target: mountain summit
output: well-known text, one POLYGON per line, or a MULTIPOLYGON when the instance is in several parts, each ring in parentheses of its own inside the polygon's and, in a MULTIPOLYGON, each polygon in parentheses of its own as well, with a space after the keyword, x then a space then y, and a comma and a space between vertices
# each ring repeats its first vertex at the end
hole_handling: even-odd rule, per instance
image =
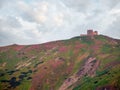
POLYGON ((120 90, 120 40, 114 39, 107 36, 102 35, 98 35, 98 33, 94 31, 94 35, 89 33, 91 33, 90 29, 88 32, 89 35, 83 35, 66 40, 57 41, 45 43, 44 44, 32 45, 19 45, 15 44, 10 46, 0 47, 0 90, 120 90))

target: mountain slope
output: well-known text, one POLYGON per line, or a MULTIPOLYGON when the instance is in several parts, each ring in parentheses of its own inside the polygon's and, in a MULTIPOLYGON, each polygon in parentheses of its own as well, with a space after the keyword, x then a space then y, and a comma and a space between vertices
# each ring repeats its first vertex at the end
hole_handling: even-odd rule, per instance
POLYGON ((34 45, 13 45, 4 47, 0 47, 0 90, 101 90, 105 89, 110 90, 119 90, 120 88, 120 84, 119 86, 120 80, 120 40, 113 39, 106 36, 100 35, 96 35, 98 36, 91 37, 87 36, 75 37, 68 40, 64 40, 46 43, 42 44, 34 45))

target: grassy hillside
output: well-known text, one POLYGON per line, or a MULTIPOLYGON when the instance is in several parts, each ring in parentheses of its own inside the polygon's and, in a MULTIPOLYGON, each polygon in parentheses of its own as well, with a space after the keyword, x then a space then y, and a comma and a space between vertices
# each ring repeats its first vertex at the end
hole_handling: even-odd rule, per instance
POLYGON ((4 47, 0 47, 0 90, 106 90, 120 90, 120 40, 113 39, 106 36, 100 35, 96 35, 98 36, 90 37, 86 36, 80 37, 76 37, 66 40, 57 41, 45 43, 44 44, 32 45, 13 45, 4 47))

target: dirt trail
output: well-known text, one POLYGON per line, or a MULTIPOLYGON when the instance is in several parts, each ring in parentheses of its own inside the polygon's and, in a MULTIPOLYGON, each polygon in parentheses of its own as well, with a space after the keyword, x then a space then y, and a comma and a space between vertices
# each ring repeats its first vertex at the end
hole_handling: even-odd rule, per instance
POLYGON ((78 81, 78 79, 80 79, 85 75, 87 75, 93 77, 95 74, 95 72, 97 68, 98 67, 100 62, 98 61, 100 60, 95 60, 97 59, 93 57, 89 57, 86 61, 82 68, 80 68, 78 72, 66 79, 59 89, 60 90, 64 90, 69 89, 67 88, 78 81))

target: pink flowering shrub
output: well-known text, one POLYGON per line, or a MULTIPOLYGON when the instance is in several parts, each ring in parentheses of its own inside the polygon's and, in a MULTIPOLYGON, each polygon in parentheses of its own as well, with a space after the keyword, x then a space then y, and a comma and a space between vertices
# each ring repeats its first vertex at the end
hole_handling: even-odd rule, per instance
POLYGON ((62 52, 67 52, 67 50, 68 50, 66 46, 63 46, 59 48, 59 51, 62 52))

